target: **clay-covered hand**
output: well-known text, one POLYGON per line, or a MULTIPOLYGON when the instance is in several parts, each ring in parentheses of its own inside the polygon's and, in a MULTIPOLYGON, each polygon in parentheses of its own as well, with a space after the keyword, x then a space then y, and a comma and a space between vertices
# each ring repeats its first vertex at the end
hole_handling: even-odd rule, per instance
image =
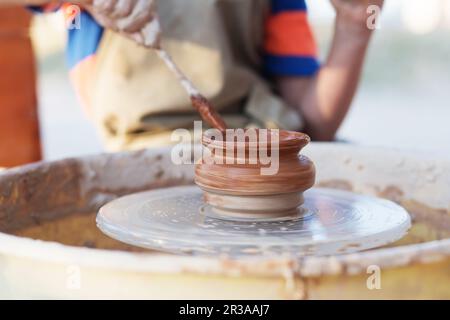
POLYGON ((105 27, 121 33, 131 38, 140 44, 149 47, 159 47, 160 27, 156 9, 156 0, 80 0, 79 2, 90 12, 99 23, 105 27))
POLYGON ((336 12, 336 27, 343 31, 364 36, 370 35, 374 28, 384 3, 384 0, 330 0, 336 12))

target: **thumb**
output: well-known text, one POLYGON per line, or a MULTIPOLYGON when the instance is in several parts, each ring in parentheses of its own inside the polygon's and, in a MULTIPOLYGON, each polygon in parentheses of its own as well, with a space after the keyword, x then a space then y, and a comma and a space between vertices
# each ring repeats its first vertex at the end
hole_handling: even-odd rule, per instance
POLYGON ((159 49, 161 45, 160 40, 161 34, 161 30, 159 20, 156 16, 152 21, 151 21, 139 31, 132 33, 125 33, 125 35, 139 44, 149 48, 159 49))

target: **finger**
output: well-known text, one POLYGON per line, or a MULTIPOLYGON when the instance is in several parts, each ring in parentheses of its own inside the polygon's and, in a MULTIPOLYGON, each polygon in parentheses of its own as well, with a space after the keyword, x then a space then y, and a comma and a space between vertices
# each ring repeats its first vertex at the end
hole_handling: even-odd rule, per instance
POLYGON ((148 47, 156 48, 160 48, 161 42, 161 29, 158 17, 159 16, 155 15, 154 19, 144 27, 141 31, 143 35, 144 39, 144 45, 148 47))
POLYGON ((136 3, 133 9, 132 13, 128 16, 124 18, 117 21, 117 27, 121 30, 125 32, 132 33, 136 32, 143 28, 147 24, 151 22, 154 16, 154 10, 153 1, 145 0, 141 0, 136 3))
POLYGON ((154 18, 151 23, 147 24, 144 28, 137 32, 131 33, 121 33, 139 44, 144 46, 148 48, 159 49, 161 46, 161 41, 160 37, 161 35, 161 31, 159 21, 157 17, 154 18))
POLYGON ((129 16, 132 12, 134 7, 136 6, 137 0, 119 0, 116 5, 114 9, 114 13, 113 11, 110 18, 115 19, 123 18, 129 16))
POLYGON ((151 22, 153 15, 147 12, 139 12, 128 17, 117 21, 117 25, 118 29, 124 32, 132 33, 137 32, 143 28, 147 24, 151 22))
POLYGON ((89 7, 85 7, 99 24, 104 27, 110 29, 114 31, 119 31, 117 27, 113 21, 104 15, 102 14, 98 14, 95 9, 92 8, 88 6, 89 7))
POLYGON ((92 2, 92 6, 94 10, 100 14, 109 15, 113 12, 115 7, 117 3, 117 0, 95 0, 92 2))
POLYGON ((144 45, 145 41, 143 34, 140 32, 137 32, 133 33, 129 33, 123 34, 134 41, 139 44, 144 45))

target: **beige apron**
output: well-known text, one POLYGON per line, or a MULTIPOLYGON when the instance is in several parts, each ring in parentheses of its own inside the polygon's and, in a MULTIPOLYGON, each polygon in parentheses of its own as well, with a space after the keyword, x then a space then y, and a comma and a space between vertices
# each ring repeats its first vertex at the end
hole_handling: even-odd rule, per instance
MULTIPOLYGON (((163 31, 162 44, 183 71, 208 99, 210 99, 223 116, 230 127, 262 126, 296 130, 301 128, 302 122, 297 112, 286 106, 282 100, 273 94, 270 87, 261 76, 261 56, 264 33, 264 21, 268 12, 268 0, 164 0, 157 3, 163 31)), ((93 83, 91 107, 94 120, 109 150, 137 149, 161 145, 170 144, 171 131, 178 128, 192 128, 194 121, 200 118, 191 105, 189 98, 172 73, 152 50, 146 49, 119 35, 107 31, 103 37, 97 57, 97 66, 93 83)))

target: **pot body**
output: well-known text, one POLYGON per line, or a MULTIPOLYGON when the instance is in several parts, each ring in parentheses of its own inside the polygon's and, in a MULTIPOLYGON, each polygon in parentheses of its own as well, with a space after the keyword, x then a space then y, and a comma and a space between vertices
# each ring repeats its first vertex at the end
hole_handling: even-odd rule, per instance
POLYGON ((290 215, 303 203, 303 192, 312 187, 315 180, 315 168, 313 162, 305 156, 299 154, 301 150, 309 141, 309 137, 301 133, 282 131, 269 130, 263 133, 259 129, 256 135, 256 141, 250 139, 238 144, 229 145, 229 139, 225 142, 209 139, 206 133, 203 139, 203 145, 208 151, 209 159, 202 158, 197 164, 195 171, 195 183, 205 191, 205 201, 212 206, 215 211, 221 214, 236 216, 261 217, 290 215), (265 141, 259 137, 268 137, 272 138, 265 141))

